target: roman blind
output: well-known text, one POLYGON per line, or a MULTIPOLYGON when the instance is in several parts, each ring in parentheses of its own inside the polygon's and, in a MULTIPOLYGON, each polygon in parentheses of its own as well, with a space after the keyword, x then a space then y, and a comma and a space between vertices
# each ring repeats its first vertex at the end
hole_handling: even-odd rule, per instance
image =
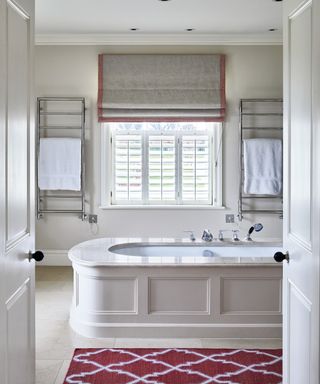
POLYGON ((98 122, 141 121, 223 121, 225 114, 225 55, 116 55, 100 54, 99 59, 98 90, 98 122))

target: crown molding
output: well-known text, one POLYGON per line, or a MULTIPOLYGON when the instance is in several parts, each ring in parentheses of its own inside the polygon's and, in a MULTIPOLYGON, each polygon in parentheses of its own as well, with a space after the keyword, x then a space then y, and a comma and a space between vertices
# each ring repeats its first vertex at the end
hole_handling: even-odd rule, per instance
POLYGON ((188 34, 190 35, 182 34, 134 34, 129 34, 36 34, 36 45, 282 45, 282 35, 278 33, 250 34, 188 34))

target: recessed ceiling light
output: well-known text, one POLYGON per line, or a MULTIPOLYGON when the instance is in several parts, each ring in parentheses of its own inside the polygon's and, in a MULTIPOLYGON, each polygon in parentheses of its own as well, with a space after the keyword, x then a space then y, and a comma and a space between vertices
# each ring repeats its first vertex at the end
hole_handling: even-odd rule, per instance
POLYGON ((138 31, 140 29, 138 28, 130 28, 131 31, 138 31))
POLYGON ((269 31, 272 32, 279 30, 276 28, 269 28, 269 31))
POLYGON ((186 31, 190 32, 195 30, 195 28, 187 28, 186 31))

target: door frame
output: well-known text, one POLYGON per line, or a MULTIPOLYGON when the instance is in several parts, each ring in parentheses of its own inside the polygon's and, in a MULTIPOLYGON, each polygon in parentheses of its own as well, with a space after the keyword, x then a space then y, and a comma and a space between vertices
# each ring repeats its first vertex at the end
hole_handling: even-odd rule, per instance
MULTIPOLYGON (((304 384, 319 384, 320 380, 320 370, 319 365, 320 351, 320 333, 319 329, 320 313, 320 300, 319 296, 320 288, 320 155, 319 151, 320 145, 320 51, 320 1, 316 0, 291 0, 291 5, 290 13, 284 6, 283 23, 283 31, 284 35, 283 50, 284 98, 284 106, 286 113, 284 113, 284 128, 289 126, 287 119, 290 119, 290 110, 288 110, 289 94, 289 74, 287 73, 289 66, 289 46, 290 42, 288 29, 289 25, 288 20, 289 14, 295 13, 295 9, 299 11, 310 4, 312 8, 312 22, 311 29, 312 43, 311 47, 312 51, 311 66, 312 90, 311 89, 312 111, 311 119, 312 125, 312 145, 311 154, 312 170, 311 213, 311 235, 312 255, 313 275, 311 323, 310 368, 310 383, 304 384)), ((289 133, 287 129, 284 130, 284 149, 289 143, 289 133)), ((284 226, 284 237, 285 235, 288 208, 289 207, 285 207, 284 226)), ((284 384, 289 384, 286 373, 288 368, 284 363, 284 384)), ((288 154, 285 150, 284 155, 284 161, 288 161, 288 154)), ((284 345, 286 349, 285 343, 288 335, 283 335, 284 345)), ((283 177, 288 177, 285 173, 283 177)), ((286 194, 290 193, 287 189, 286 194)))
POLYGON ((312 27, 312 50, 313 54, 312 61, 312 112, 313 134, 313 146, 312 150, 313 170, 312 169, 313 179, 312 206, 313 213, 312 220, 312 238, 314 257, 314 307, 312 315, 312 323, 311 336, 314 343, 312 353, 311 366, 315 368, 311 373, 311 383, 318 384, 320 381, 320 369, 319 365, 320 353, 320 333, 319 329, 320 317, 320 231, 320 154, 319 150, 320 146, 320 61, 320 2, 317 0, 313 0, 312 27))
MULTIPOLYGON (((29 250, 33 252, 35 244, 35 116, 34 77, 34 0, 0 0, 0 141, 0 340, 0 382, 11 384, 10 373, 19 373, 19 378, 24 374, 23 382, 31 384, 35 382, 35 344, 34 271, 35 267, 34 261, 28 262, 29 250), (29 166, 25 173, 27 181, 24 185, 24 191, 28 205, 28 212, 24 213, 26 225, 25 230, 17 233, 12 242, 7 238, 9 232, 7 222, 9 209, 7 184, 10 177, 8 173, 9 144, 9 126, 10 106, 15 105, 15 98, 21 87, 11 88, 8 79, 8 74, 11 67, 8 66, 9 57, 22 68, 28 66, 24 79, 26 92, 23 97, 25 109, 23 109, 23 119, 26 123, 26 136, 24 142, 27 148, 23 158, 29 161, 29 166), (26 335, 23 346, 26 349, 19 349, 21 344, 13 343, 15 347, 11 348, 10 341, 15 338, 15 322, 9 322, 9 309, 17 319, 14 307, 21 305, 22 311, 27 308, 28 322, 21 320, 16 329, 21 330, 21 334, 26 335), (26 48, 25 60, 18 60, 15 55, 19 50, 10 49, 19 41, 16 32, 20 34, 17 24, 10 23, 10 14, 12 12, 26 23, 25 29, 28 33, 24 37, 23 43, 26 48), (21 364, 12 368, 12 355, 16 354, 17 349, 21 364), (27 363, 27 370, 21 370, 27 363), (20 300, 24 300, 24 304, 18 304, 20 300), (7 95, 11 95, 10 102, 7 95), (17 280, 17 287, 13 286, 17 280)), ((19 128, 20 121, 14 125, 19 128)), ((16 186, 10 189, 15 190, 16 186)))

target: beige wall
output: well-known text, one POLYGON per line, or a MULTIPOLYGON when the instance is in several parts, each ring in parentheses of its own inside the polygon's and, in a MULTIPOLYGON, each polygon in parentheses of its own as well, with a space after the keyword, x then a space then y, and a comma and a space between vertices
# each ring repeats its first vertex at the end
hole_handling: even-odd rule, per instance
POLYGON ((71 215, 51 215, 37 222, 37 247, 41 249, 51 249, 64 250, 79 242, 96 237, 147 236, 173 236, 180 237, 183 230, 194 229, 198 236, 204 228, 209 228, 216 233, 218 229, 239 227, 243 234, 253 221, 260 221, 266 226, 259 236, 266 237, 282 237, 282 221, 276 216, 258 216, 245 218, 241 224, 225 224, 225 213, 237 213, 238 183, 239 179, 238 168, 238 106, 240 98, 253 97, 282 97, 282 48, 278 46, 172 46, 168 47, 106 46, 36 46, 36 96, 85 96, 88 105, 86 159, 88 212, 98 213, 99 229, 97 234, 93 234, 89 224, 71 215), (97 56, 100 53, 226 53, 226 79, 227 117, 224 134, 223 159, 223 200, 226 210, 172 210, 164 208, 160 210, 103 210, 99 208, 100 202, 100 129, 96 117, 97 77, 97 56))

